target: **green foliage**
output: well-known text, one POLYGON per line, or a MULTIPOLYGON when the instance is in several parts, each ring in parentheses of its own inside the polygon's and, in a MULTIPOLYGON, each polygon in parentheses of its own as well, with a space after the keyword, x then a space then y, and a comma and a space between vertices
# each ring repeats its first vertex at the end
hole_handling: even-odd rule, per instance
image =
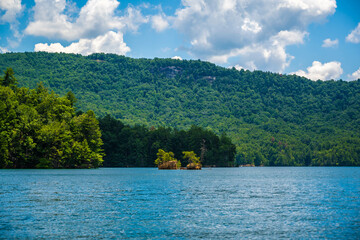
POLYGON ((200 157, 196 157, 196 153, 193 152, 195 151, 184 151, 182 152, 184 156, 183 155, 183 159, 187 160, 188 162, 189 163, 200 164, 200 157))
POLYGON ((13 90, 17 85, 17 81, 15 77, 14 76, 14 72, 12 68, 7 68, 7 69, 3 78, 0 78, 0 85, 12 88, 13 90))
POLYGON ((175 159, 174 154, 173 152, 165 152, 164 150, 160 149, 159 148, 157 155, 157 159, 155 160, 155 164, 158 166, 164 163, 171 161, 177 161, 177 159, 175 159))
POLYGON ((4 79, 10 79, 11 80, 1 81, 0 90, 0 168, 83 168, 98 167, 101 165, 103 156, 101 148, 102 144, 98 120, 96 118, 94 113, 90 111, 76 117, 73 105, 75 98, 61 97, 49 91, 40 83, 36 89, 23 88, 18 88, 12 71, 8 69, 5 74, 4 79))
POLYGON ((74 107, 77 101, 77 100, 74 94, 70 91, 66 94, 66 98, 70 101, 71 106, 74 107))
MULTIPOLYGON (((124 124, 119 120, 117 120, 109 115, 99 119, 100 126, 104 143, 104 148, 106 155, 104 158, 104 166, 113 167, 154 167, 154 158, 156 165, 162 164, 175 156, 181 156, 184 150, 192 150, 186 153, 186 156, 193 160, 198 159, 195 154, 201 154, 201 147, 204 145, 207 150, 203 160, 203 165, 232 166, 235 164, 235 159, 236 147, 225 135, 220 137, 211 131, 199 127, 193 126, 188 131, 161 127, 157 128, 153 127, 147 128, 143 126, 136 125, 132 127, 124 124)), ((186 158, 183 158, 182 165, 187 165, 186 158)))
MULTIPOLYGON (((84 112, 92 110, 100 117, 110 114, 132 128, 124 127, 129 134, 136 133, 142 128, 166 126, 182 130, 196 125, 219 135, 226 133, 237 146, 236 164, 275 165, 360 165, 359 153, 360 149, 360 80, 349 82, 341 81, 313 81, 293 75, 284 75, 266 72, 226 69, 207 62, 188 60, 181 61, 170 59, 136 59, 110 54, 94 54, 86 57, 72 54, 55 54, 38 52, 36 53, 12 53, 0 54, 0 69, 11 67, 15 70, 20 86, 35 88, 40 81, 47 87, 63 95, 71 91, 78 97, 77 108, 84 112)), ((148 139, 153 146, 148 149, 142 148, 151 144, 141 140, 140 136, 132 135, 138 142, 129 142, 128 149, 116 152, 120 156, 128 156, 129 162, 123 163, 130 166, 137 160, 139 165, 149 165, 149 160, 145 158, 148 151, 152 151, 152 157, 161 146, 163 139, 148 139)), ((161 136, 165 139, 169 137, 169 129, 161 128, 161 136)), ((206 149, 204 156, 211 155, 218 150, 206 149)), ((233 156, 220 156, 223 163, 233 156)), ((194 142, 197 148, 201 147, 201 138, 194 142)), ((177 142, 182 143, 181 134, 177 142)), ((201 156, 200 152, 194 149, 197 155, 201 156)), ((173 151, 177 156, 182 153, 173 151)), ((104 146, 105 151, 111 147, 104 146)), ((29 141, 27 146, 32 149, 29 141)))

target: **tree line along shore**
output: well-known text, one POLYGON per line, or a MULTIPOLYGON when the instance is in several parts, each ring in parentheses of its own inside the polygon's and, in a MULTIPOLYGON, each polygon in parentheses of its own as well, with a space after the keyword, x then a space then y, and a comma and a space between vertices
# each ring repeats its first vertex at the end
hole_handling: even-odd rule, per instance
MULTIPOLYGON (((113 163, 118 166, 155 166, 156 152, 160 148, 167 152, 173 151, 176 157, 182 161, 181 151, 193 151, 199 156, 202 139, 191 149, 172 150, 173 144, 168 141, 158 148, 151 146, 154 132, 165 132, 162 128, 168 129, 171 135, 182 131, 194 133, 193 127, 201 128, 203 132, 210 131, 220 138, 224 135, 236 146, 235 161, 220 160, 219 166, 253 165, 258 166, 360 166, 360 81, 313 81, 299 76, 256 71, 228 69, 206 62, 195 60, 153 59, 137 59, 111 54, 94 54, 87 56, 73 54, 37 52, 35 53, 12 53, 0 54, 0 69, 4 70, 8 67, 14 67, 19 88, 37 89, 39 83, 64 97, 71 91, 77 98, 75 113, 92 111, 100 123, 103 145, 103 165, 107 165, 107 161, 113 161, 113 156, 125 153, 124 161, 113 163), (100 121, 108 115, 124 125, 121 148, 107 148, 110 138, 100 121), (145 148, 139 149, 132 147, 133 153, 125 147, 134 139, 145 148), (137 155, 144 157, 134 163, 137 155)), ((210 149, 207 154, 212 155, 210 149)))
MULTIPOLYGON (((126 125, 109 115, 102 118, 97 119, 93 111, 89 110, 85 113, 76 110, 75 105, 77 100, 72 92, 68 92, 65 96, 61 97, 48 90, 41 83, 34 89, 17 86, 17 82, 12 69, 8 68, 0 81, 0 168, 96 168, 101 166, 110 167, 153 167, 160 162, 156 162, 158 151, 170 150, 178 154, 188 149, 187 158, 182 159, 184 165, 190 160, 200 164, 195 155, 194 151, 201 155, 203 165, 234 166, 235 152, 235 146, 226 135, 218 136, 212 132, 193 125, 188 131, 162 127, 157 128, 138 125, 132 126, 126 125)), ((161 164, 167 160, 162 159, 161 164)))

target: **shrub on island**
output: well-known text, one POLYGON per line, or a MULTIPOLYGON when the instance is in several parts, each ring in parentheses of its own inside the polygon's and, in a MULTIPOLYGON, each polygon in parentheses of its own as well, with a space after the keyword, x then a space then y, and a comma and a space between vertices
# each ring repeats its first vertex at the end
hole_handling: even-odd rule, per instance
POLYGON ((164 150, 160 149, 159 149, 157 154, 157 158, 154 163, 158 165, 158 169, 162 169, 175 170, 180 168, 181 166, 181 162, 174 158, 174 153, 172 152, 165 152, 164 150))
POLYGON ((183 151, 182 153, 184 154, 183 159, 187 159, 189 163, 186 168, 188 170, 201 170, 202 166, 201 162, 200 161, 200 157, 197 157, 194 151, 183 151))

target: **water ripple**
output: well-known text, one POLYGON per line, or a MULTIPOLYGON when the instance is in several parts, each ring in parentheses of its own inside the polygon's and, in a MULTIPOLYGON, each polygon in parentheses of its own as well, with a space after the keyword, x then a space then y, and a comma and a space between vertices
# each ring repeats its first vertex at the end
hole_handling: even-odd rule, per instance
POLYGON ((0 170, 0 239, 71 239, 75 238, 96 239, 117 239, 121 238, 152 239, 235 239, 241 238, 258 239, 277 239, 281 238, 302 239, 317 238, 338 239, 359 239, 360 233, 360 168, 228 168, 209 171, 159 171, 155 169, 108 169, 86 170, 0 170))

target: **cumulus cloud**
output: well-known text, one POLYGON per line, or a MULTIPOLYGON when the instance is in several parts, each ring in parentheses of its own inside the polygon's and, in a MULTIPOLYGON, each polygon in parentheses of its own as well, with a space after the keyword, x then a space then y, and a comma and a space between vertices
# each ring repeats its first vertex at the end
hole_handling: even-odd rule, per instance
POLYGON ((306 29, 309 24, 316 21, 321 21, 331 14, 335 13, 336 5, 336 0, 254 0, 250 1, 236 0, 183 0, 182 5, 171 19, 171 26, 179 31, 186 37, 190 44, 188 51, 195 56, 219 63, 228 63, 239 64, 247 68, 250 65, 266 70, 281 71, 287 66, 293 57, 286 53, 286 47, 290 45, 303 43, 303 39, 307 35, 306 29), (270 63, 275 60, 276 64, 270 63))
POLYGON ((163 31, 169 27, 169 24, 167 20, 166 21, 166 17, 160 14, 151 17, 152 28, 159 32, 163 31))
POLYGON ((307 68, 307 72, 300 70, 296 72, 291 73, 289 74, 294 74, 308 78, 312 80, 322 80, 339 79, 342 73, 343 73, 343 69, 341 67, 341 63, 336 61, 334 61, 322 64, 322 63, 318 61, 314 61, 311 66, 307 68))
POLYGON ((255 21, 250 20, 249 18, 245 18, 243 23, 241 27, 242 30, 246 32, 249 31, 255 34, 261 31, 262 29, 260 25, 255 21))
MULTIPOLYGON (((21 4, 21 0, 1 0, 0 3, 0 24, 4 22, 6 22, 10 24, 10 29, 12 30, 13 34, 13 36, 18 39, 17 40, 15 45, 17 45, 17 41, 21 38, 21 34, 19 32, 18 28, 19 22, 17 18, 21 13, 23 9, 23 7, 21 4), (1 16, 2 11, 6 12, 1 16)), ((12 40, 8 40, 8 42, 10 41, 12 40)))
POLYGON ((123 34, 128 31, 136 32, 140 25, 149 21, 148 17, 144 17, 138 9, 130 5, 120 15, 117 9, 120 3, 116 0, 88 0, 84 6, 76 11, 76 6, 69 1, 63 0, 35 0, 34 17, 25 30, 25 34, 37 36, 41 36, 56 40, 65 40, 71 43, 67 47, 59 43, 39 43, 35 45, 35 51, 75 53, 86 55, 96 52, 114 53, 124 55, 131 50, 123 40, 123 34))
POLYGON ((56 0, 35 0, 34 15, 34 21, 30 22, 25 31, 26 34, 38 36, 44 36, 50 38, 59 38, 69 40, 73 40, 77 38, 78 31, 73 31, 73 24, 69 20, 67 15, 63 14, 66 6, 66 1, 64 0, 54 1, 56 0))
POLYGON ((126 10, 124 16, 118 16, 114 13, 120 3, 116 0, 89 0, 84 7, 82 7, 77 18, 73 22, 69 15, 65 11, 69 6, 65 0, 35 0, 34 15, 34 21, 30 22, 25 31, 26 34, 45 37, 55 39, 61 39, 69 41, 73 41, 82 38, 93 38, 97 36, 102 35, 109 31, 119 31, 123 32, 127 30, 136 31, 141 24, 148 21, 147 17, 143 17, 139 10, 129 6, 126 10))
POLYGON ((131 50, 130 49, 123 40, 123 36, 122 33, 117 32, 110 31, 103 35, 97 37, 93 39, 81 39, 77 42, 75 42, 66 47, 63 46, 59 43, 51 43, 53 44, 42 43, 36 44, 34 51, 58 52, 71 53, 75 53, 84 55, 88 55, 95 52, 111 53, 115 53, 120 55, 124 55, 131 50))
POLYGON ((140 10, 141 9, 139 9, 132 7, 128 7, 126 10, 126 14, 122 17, 119 18, 121 23, 122 22, 125 26, 125 27, 124 31, 129 30, 136 32, 138 29, 140 25, 144 24, 149 22, 149 17, 147 16, 143 16, 140 10))
POLYGON ((0 47, 0 53, 6 53, 10 51, 8 49, 4 47, 0 47))
POLYGON ((346 40, 349 42, 356 43, 360 43, 360 22, 355 29, 346 37, 346 40))
POLYGON ((247 69, 237 64, 236 65, 228 67, 228 69, 230 69, 234 68, 239 71, 243 69, 246 70, 247 70, 247 69))
POLYGON ((348 75, 348 79, 351 80, 355 80, 360 79, 360 67, 359 69, 350 75, 348 75))
POLYGON ((329 38, 328 38, 324 40, 322 46, 322 47, 327 48, 334 47, 338 46, 338 39, 332 40, 329 38))
POLYGON ((2 18, 0 18, 2 21, 11 23, 15 21, 16 21, 16 17, 22 10, 21 0, 1 0, 0 3, 0 9, 6 12, 5 13, 5 14, 0 17, 2 18))
POLYGON ((179 56, 175 56, 170 59, 180 60, 184 60, 179 56))
POLYGON ((209 57, 209 60, 214 62, 221 63, 227 63, 229 58, 236 58, 237 65, 241 64, 244 68, 249 70, 262 69, 275 69, 279 71, 285 69, 289 65, 291 61, 294 57, 286 53, 285 48, 288 45, 295 44, 299 44, 303 43, 303 39, 307 34, 307 32, 293 31, 280 31, 280 32, 266 41, 259 43, 250 44, 242 48, 235 48, 226 54, 222 55, 214 55, 209 57))

